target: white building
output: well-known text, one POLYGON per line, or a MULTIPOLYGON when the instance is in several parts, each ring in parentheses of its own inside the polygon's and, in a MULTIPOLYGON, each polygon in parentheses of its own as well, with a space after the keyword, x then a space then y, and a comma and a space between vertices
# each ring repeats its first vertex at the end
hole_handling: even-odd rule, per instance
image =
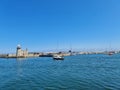
POLYGON ((27 50, 22 50, 20 45, 18 45, 17 48, 16 53, 16 57, 20 58, 18 57, 23 57, 23 58, 28 56, 28 50, 26 49, 27 50))

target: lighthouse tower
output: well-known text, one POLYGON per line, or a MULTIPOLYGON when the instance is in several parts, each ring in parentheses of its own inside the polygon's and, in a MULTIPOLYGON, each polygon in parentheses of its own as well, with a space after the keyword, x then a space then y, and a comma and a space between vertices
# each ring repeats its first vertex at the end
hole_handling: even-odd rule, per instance
POLYGON ((24 58, 28 57, 28 50, 26 49, 27 50, 23 50, 21 49, 21 45, 18 45, 17 48, 16 53, 16 57, 19 58, 24 58))
POLYGON ((21 49, 21 45, 17 45, 16 57, 18 57, 22 56, 21 52, 22 50, 21 49))

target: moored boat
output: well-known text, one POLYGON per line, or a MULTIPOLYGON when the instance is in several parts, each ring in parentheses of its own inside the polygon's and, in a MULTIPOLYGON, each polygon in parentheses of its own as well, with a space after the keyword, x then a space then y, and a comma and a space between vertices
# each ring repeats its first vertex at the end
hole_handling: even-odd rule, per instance
POLYGON ((112 55, 116 53, 114 51, 110 51, 109 53, 108 51, 108 55, 112 55))
POLYGON ((59 55, 57 55, 52 57, 54 58, 52 59, 57 60, 64 60, 64 57, 59 55))

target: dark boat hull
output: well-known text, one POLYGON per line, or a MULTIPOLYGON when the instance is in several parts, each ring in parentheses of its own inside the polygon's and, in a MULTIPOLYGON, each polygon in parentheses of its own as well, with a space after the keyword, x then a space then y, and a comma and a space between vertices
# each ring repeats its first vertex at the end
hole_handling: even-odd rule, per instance
POLYGON ((64 60, 64 58, 52 58, 55 60, 64 60))

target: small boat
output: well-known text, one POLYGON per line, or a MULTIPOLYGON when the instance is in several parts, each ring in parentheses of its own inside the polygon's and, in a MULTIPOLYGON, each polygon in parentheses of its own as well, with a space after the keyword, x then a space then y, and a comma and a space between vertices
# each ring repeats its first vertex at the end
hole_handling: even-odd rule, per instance
POLYGON ((114 51, 110 51, 109 53, 108 51, 108 55, 112 55, 116 53, 114 51))
POLYGON ((59 55, 57 55, 52 57, 54 58, 52 59, 57 60, 64 60, 64 57, 59 55))

